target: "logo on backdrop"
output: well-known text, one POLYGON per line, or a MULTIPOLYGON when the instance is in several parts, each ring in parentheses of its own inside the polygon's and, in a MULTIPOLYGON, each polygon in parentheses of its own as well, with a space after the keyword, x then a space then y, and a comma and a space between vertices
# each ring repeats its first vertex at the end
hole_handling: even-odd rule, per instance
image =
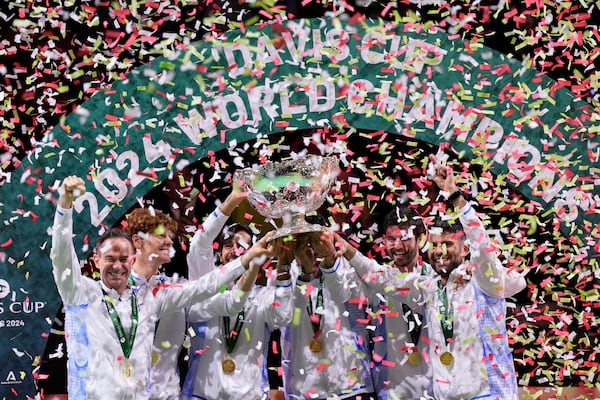
POLYGON ((6 280, 2 279, 0 279, 0 299, 2 299, 9 295, 10 293, 10 286, 6 280))
POLYGON ((0 382, 0 384, 5 385, 12 385, 19 384, 23 382, 22 379, 18 378, 16 373, 13 370, 9 371, 5 378, 0 382))
POLYGON ((0 279, 0 328, 10 328, 23 327, 27 324, 23 318, 24 316, 29 317, 29 314, 39 314, 45 307, 47 301, 32 301, 28 296, 23 300, 17 300, 17 293, 11 290, 9 283, 5 279, 0 279))

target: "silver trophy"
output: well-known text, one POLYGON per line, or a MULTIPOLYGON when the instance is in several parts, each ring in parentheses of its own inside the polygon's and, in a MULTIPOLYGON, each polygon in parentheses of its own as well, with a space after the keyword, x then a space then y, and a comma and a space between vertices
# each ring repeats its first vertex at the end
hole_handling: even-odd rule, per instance
POLYGON ((322 205, 338 174, 339 159, 334 156, 323 156, 308 155, 296 159, 279 162, 268 162, 255 168, 246 168, 235 172, 233 180, 241 186, 242 191, 248 192, 248 201, 254 209, 266 218, 282 219, 282 226, 277 229, 271 240, 282 237, 310 232, 321 231, 323 226, 314 224, 309 224, 305 219, 306 214, 317 209, 322 205))

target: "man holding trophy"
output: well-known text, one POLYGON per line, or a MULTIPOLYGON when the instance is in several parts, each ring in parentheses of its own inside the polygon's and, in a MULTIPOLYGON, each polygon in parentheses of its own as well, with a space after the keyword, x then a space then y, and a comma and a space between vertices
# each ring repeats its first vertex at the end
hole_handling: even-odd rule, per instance
MULTIPOLYGON (((292 304, 290 276, 286 271, 279 270, 270 286, 254 285, 263 263, 250 265, 253 275, 244 276, 216 295, 204 302, 196 304, 187 311, 190 336, 190 355, 189 370, 182 391, 182 400, 199 398, 209 400, 246 398, 251 399, 267 398, 269 391, 269 382, 263 379, 266 375, 266 357, 265 328, 275 329, 288 322, 292 304)), ((244 225, 236 224, 225 226, 233 211, 239 206, 246 196, 234 181, 231 194, 204 221, 201 228, 193 236, 187 258, 190 279, 197 279, 229 262, 241 257, 253 248, 252 231, 244 225), (216 243, 219 263, 213 258, 216 243)), ((267 247, 272 249, 279 262, 294 255, 287 255, 271 240, 267 247)), ((258 242, 268 241, 273 232, 269 233, 258 242)))
POLYGON ((293 297, 294 311, 290 318, 288 326, 282 329, 281 342, 285 392, 288 398, 326 399, 332 396, 341 399, 376 399, 372 384, 367 334, 365 329, 357 329, 355 325, 356 315, 364 314, 364 306, 353 304, 352 299, 364 298, 362 284, 343 258, 336 258, 332 234, 321 225, 306 223, 306 214, 319 208, 337 176, 338 160, 334 157, 309 156, 279 163, 268 163, 257 168, 238 171, 234 179, 242 185, 242 190, 247 191, 250 204, 265 217, 283 219, 283 224, 272 236, 284 254, 295 254, 294 269, 291 265, 279 266, 290 270, 293 280, 293 297))

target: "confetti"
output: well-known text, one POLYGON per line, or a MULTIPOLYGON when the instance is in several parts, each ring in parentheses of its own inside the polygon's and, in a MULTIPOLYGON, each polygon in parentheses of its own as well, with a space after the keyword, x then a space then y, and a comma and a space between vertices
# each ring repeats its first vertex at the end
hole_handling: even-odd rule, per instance
MULTIPOLYGON (((220 35, 239 26, 245 40, 254 33, 253 24, 316 15, 349 15, 349 23, 360 24, 366 14, 383 18, 380 24, 366 28, 371 35, 387 31, 388 24, 403 23, 407 32, 445 31, 457 56, 449 70, 473 85, 459 84, 440 92, 446 106, 427 98, 427 84, 420 87, 416 81, 396 82, 387 93, 379 86, 372 97, 363 84, 351 84, 358 69, 335 52, 319 61, 333 64, 339 71, 337 96, 349 96, 353 107, 363 101, 368 113, 380 112, 391 121, 386 129, 373 126, 374 132, 352 127, 355 115, 345 111, 311 121, 313 130, 296 130, 294 120, 308 120, 308 112, 273 119, 273 130, 292 129, 285 133, 232 142, 226 129, 215 131, 215 137, 228 147, 204 158, 210 166, 192 165, 207 176, 205 182, 195 182, 196 208, 211 207, 237 164, 301 154, 305 151, 338 153, 342 162, 339 183, 325 207, 333 222, 367 253, 380 260, 384 252, 378 245, 379 218, 390 205, 408 201, 425 214, 443 207, 425 176, 427 155, 438 150, 420 139, 423 129, 410 126, 417 120, 430 127, 447 117, 448 124, 439 129, 444 139, 457 138, 472 150, 467 158, 462 147, 448 145, 449 162, 462 165, 460 183, 470 190, 486 219, 486 226, 497 230, 494 244, 507 268, 528 273, 529 289, 516 300, 509 319, 510 336, 521 381, 531 384, 563 386, 594 383, 598 362, 598 229, 590 224, 564 224, 575 219, 578 205, 587 207, 578 213, 593 216, 597 207, 600 148, 597 137, 600 77, 597 71, 599 5, 573 1, 558 2, 551 7, 542 2, 508 3, 501 6, 474 1, 428 4, 404 1, 398 10, 389 2, 374 1, 367 7, 299 0, 296 15, 286 15, 285 7, 259 1, 257 7, 220 7, 218 2, 116 2, 94 6, 88 1, 68 6, 47 4, 30 7, 25 0, 2 4, 0 120, 0 185, 11 185, 16 181, 35 187, 35 207, 25 197, 15 210, 4 205, 12 195, 23 195, 25 189, 1 198, 1 214, 5 228, 28 222, 48 226, 51 216, 38 205, 50 196, 51 181, 38 179, 43 173, 49 176, 93 147, 98 153, 98 162, 90 167, 88 184, 111 198, 111 206, 96 205, 90 196, 84 199, 97 229, 103 229, 111 210, 127 203, 132 188, 150 192, 174 166, 165 161, 163 170, 151 168, 126 173, 140 158, 110 158, 110 150, 129 143, 123 141, 163 123, 152 119, 136 127, 135 109, 129 101, 118 102, 129 111, 112 109, 97 119, 79 107, 90 100, 98 111, 107 109, 110 95, 131 98, 118 83, 133 78, 132 71, 156 77, 154 81, 135 80, 153 100, 139 109, 177 107, 187 103, 186 93, 176 96, 170 91, 177 52, 192 52, 194 68, 201 76, 192 81, 212 98, 218 92, 256 90, 261 73, 276 77, 281 66, 275 63, 266 69, 258 59, 243 67, 241 59, 225 68, 231 73, 250 74, 257 79, 244 87, 209 67, 208 54, 200 53, 193 43, 216 40, 230 46, 232 38, 220 35), (67 116, 74 115, 98 128, 103 127, 103 136, 89 137, 89 131, 74 130, 67 116), (554 203, 532 200, 518 190, 525 183, 542 200, 566 188, 554 203), (546 142, 536 149, 521 139, 532 129, 539 129, 546 142), (491 56, 483 45, 507 55, 503 62, 485 63, 491 56), (543 121, 557 103, 566 110, 550 124, 543 121), (502 130, 493 120, 514 120, 512 131, 502 130), (573 93, 572 101, 564 105, 559 92, 566 88, 573 93), (30 169, 19 177, 19 169, 31 161, 44 167, 30 169), (582 143, 581 151, 557 154, 574 143, 582 143), (119 164, 123 185, 108 166, 119 164), (49 132, 54 128, 69 136, 69 141, 49 132), (508 166, 503 173, 495 173, 494 163, 508 166), (492 118, 490 111, 500 105, 503 111, 492 118), (93 96, 110 87, 104 100, 93 96), (508 82, 495 93, 494 82, 508 82), (523 68, 515 66, 509 59, 521 61, 523 68), (356 194, 356 201, 345 196, 346 192, 356 194), (545 335, 546 341, 530 340, 545 335), (302 146, 293 139, 303 137, 302 146)), ((2 262, 9 270, 17 269, 34 282, 46 282, 28 259, 42 259, 45 253, 12 252, 27 238, 26 234, 1 237, 2 262)), ((162 137, 147 134, 146 154, 157 161, 184 152, 202 158, 201 146, 175 145, 178 132, 165 129, 162 137)), ((218 104, 198 99, 199 114, 189 116, 185 107, 179 110, 192 126, 202 126, 223 113, 218 104)), ((436 55, 388 51, 389 63, 376 73, 397 74, 404 63, 436 55)), ((288 113, 307 106, 307 97, 300 96, 311 88, 304 84, 294 87, 288 113)), ((273 26, 278 36, 270 44, 282 50, 296 44, 285 36, 291 32, 282 24, 273 26)), ((299 47, 297 56, 307 62, 313 78, 324 73, 313 59, 318 54, 302 54, 299 47)), ((241 216, 263 230, 271 225, 249 210, 241 216)), ((204 216, 191 210, 186 225, 196 227, 204 216)), ((208 132, 194 137, 193 144, 214 140, 208 132)), ((422 72, 431 80, 436 67, 429 65, 422 72)), ((363 49, 375 53, 376 39, 363 49)), ((146 196, 150 203, 159 197, 154 191, 146 196)), ((341 49, 348 39, 339 37, 336 42, 341 49)), ((263 112, 271 118, 273 110, 263 107, 263 112)))

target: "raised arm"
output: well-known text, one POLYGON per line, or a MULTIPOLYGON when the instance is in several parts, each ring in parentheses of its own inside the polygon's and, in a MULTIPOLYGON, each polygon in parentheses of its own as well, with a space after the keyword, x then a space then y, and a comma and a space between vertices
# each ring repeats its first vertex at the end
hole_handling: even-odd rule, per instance
POLYGON ((83 279, 80 268, 79 261, 72 242, 73 232, 73 223, 72 219, 73 203, 77 197, 85 194, 86 190, 84 182, 81 178, 74 176, 69 176, 63 181, 59 190, 60 192, 57 209, 55 214, 52 235, 52 246, 50 256, 52 261, 54 278, 60 295, 65 304, 78 304, 80 301, 77 290, 82 283, 83 279))
POLYGON ((228 316, 232 317, 238 314, 242 309, 251 292, 258 274, 258 272, 262 265, 261 261, 266 260, 266 256, 270 255, 267 243, 271 234, 269 233, 250 248, 247 253, 240 258, 240 263, 244 263, 249 267, 238 280, 234 287, 217 294, 206 300, 200 302, 192 306, 190 310, 188 319, 192 322, 197 322, 206 321, 215 317, 222 316, 228 316))
POLYGON ((236 286, 232 288, 224 291, 213 296, 206 300, 197 303, 190 307, 188 315, 188 322, 193 323, 207 321, 216 317, 225 316, 234 317, 242 310, 247 299, 250 293, 242 291, 236 286))
POLYGON ((362 254, 347 241, 337 234, 335 240, 338 255, 342 256, 349 261, 350 266, 354 268, 358 276, 364 283, 369 288, 374 291, 394 298, 412 307, 420 306, 424 295, 423 291, 434 281, 429 277, 413 272, 402 272, 395 268, 390 266, 381 265, 377 261, 370 259, 362 254))
POLYGON ((233 190, 221 205, 215 208, 195 233, 190 242, 190 248, 187 256, 188 272, 188 278, 193 281, 213 270, 215 266, 213 244, 225 225, 232 213, 243 200, 247 196, 239 191, 238 186, 234 184, 233 190))
POLYGON ((266 244, 269 236, 267 235, 254 245, 246 252, 241 256, 221 267, 212 269, 212 271, 196 280, 187 282, 182 284, 177 284, 159 289, 156 294, 160 299, 161 303, 161 313, 167 312, 184 307, 189 307, 198 302, 203 301, 222 291, 225 287, 250 269, 249 281, 242 287, 247 289, 249 285, 253 284, 252 275, 256 276, 256 272, 252 272, 252 268, 260 267, 270 255, 270 251, 266 244))
POLYGON ((257 303, 260 307, 259 312, 270 328, 274 329, 290 325, 292 322, 294 302, 293 297, 294 296, 290 271, 295 247, 295 241, 284 238, 279 238, 272 241, 269 236, 268 242, 269 254, 276 259, 276 273, 275 286, 268 285, 258 290, 258 294, 257 303))
POLYGON ((464 230, 470 245, 470 262, 472 269, 472 274, 478 285, 482 290, 491 296, 500 298, 514 295, 526 287, 526 282, 524 277, 518 274, 511 274, 502 264, 498 257, 498 252, 492 244, 489 236, 477 214, 470 204, 468 204, 459 210, 459 218, 464 230))
POLYGON ((273 247, 269 245, 269 240, 273 233, 274 232, 269 232, 257 242, 246 252, 241 257, 244 262, 248 264, 248 270, 242 275, 237 283, 238 288, 243 291, 248 292, 251 290, 254 285, 258 275, 259 270, 266 261, 268 257, 273 257, 273 247))
POLYGON ((300 265, 307 264, 312 268, 318 261, 318 268, 322 271, 326 289, 334 302, 340 304, 349 300, 350 298, 359 296, 358 285, 354 280, 357 276, 349 268, 344 258, 336 256, 335 243, 335 235, 326 228, 321 232, 313 232, 306 235, 300 243, 296 251, 296 258, 300 265))
POLYGON ((489 236, 481 220, 461 190, 457 186, 452 168, 439 162, 436 157, 432 155, 433 171, 432 180, 439 187, 441 194, 447 198, 448 206, 456 209, 470 248, 470 264, 472 275, 479 287, 485 292, 491 296, 499 298, 513 295, 526 287, 525 279, 518 274, 510 273, 501 263, 498 257, 498 251, 493 246, 489 236))

